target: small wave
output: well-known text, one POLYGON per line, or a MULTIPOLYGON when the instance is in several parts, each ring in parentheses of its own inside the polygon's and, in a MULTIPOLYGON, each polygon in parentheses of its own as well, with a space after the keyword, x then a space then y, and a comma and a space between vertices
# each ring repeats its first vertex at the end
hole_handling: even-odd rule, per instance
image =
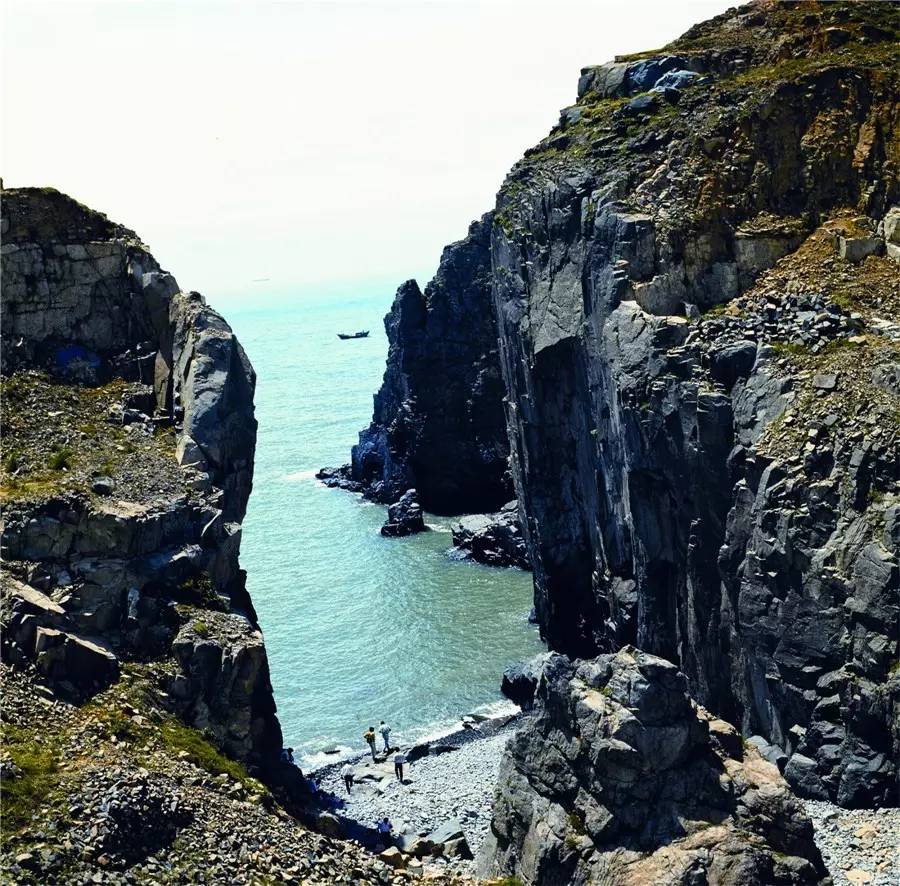
POLYGON ((341 761, 351 756, 358 756, 360 751, 344 745, 336 745, 333 752, 327 753, 323 751, 310 752, 302 754, 299 761, 301 768, 305 771, 312 771, 341 761))
MULTIPOLYGON (((416 736, 415 743, 436 741, 461 730, 463 726, 463 716, 458 719, 450 721, 445 720, 423 728, 420 734, 416 736)), ((519 712, 519 708, 511 700, 501 699, 477 706, 470 710, 465 716, 475 714, 491 718, 514 715, 519 712)))
POLYGON ((430 522, 426 521, 425 525, 429 530, 440 533, 449 533, 450 529, 448 525, 441 523, 430 522))
POLYGON ((295 481, 315 480, 316 478, 317 469, 311 469, 307 470, 303 470, 289 473, 284 476, 284 480, 295 481))
POLYGON ((491 718, 511 715, 519 713, 520 709, 515 703, 508 699, 498 699, 498 700, 486 703, 473 709, 472 713, 487 716, 491 718))

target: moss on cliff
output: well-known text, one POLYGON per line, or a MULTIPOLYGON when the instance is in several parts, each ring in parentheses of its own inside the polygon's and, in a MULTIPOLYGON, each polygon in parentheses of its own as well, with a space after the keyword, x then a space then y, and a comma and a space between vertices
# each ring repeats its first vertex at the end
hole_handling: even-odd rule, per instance
MULTIPOLYGON (((508 238, 529 229, 528 215, 538 209, 541 193, 571 176, 591 177, 600 191, 614 183, 625 201, 666 163, 680 167, 666 202, 679 201, 670 210, 691 231, 715 229, 731 209, 736 190, 746 189, 727 167, 748 158, 749 133, 774 113, 772 108, 792 106, 797 91, 829 88, 826 84, 864 76, 874 91, 891 92, 893 72, 900 68, 900 8, 896 4, 803 2, 796 4, 751 4, 704 23, 662 49, 616 58, 631 63, 675 55, 706 71, 706 75, 674 92, 652 97, 629 90, 628 96, 606 97, 588 88, 573 107, 565 111, 558 125, 514 166, 498 195, 496 220, 508 238), (697 183, 678 194, 680 173, 697 183), (674 141, 678 159, 677 165, 664 151, 674 141)), ((827 127, 820 134, 823 145, 833 145, 838 133, 827 127)), ((661 202, 659 194, 647 192, 654 206, 661 202)), ((805 137, 815 142, 814 125, 805 137)))
POLYGON ((2 762, 3 768, 2 791, 3 834, 8 835, 26 826, 59 786, 58 748, 55 736, 41 735, 37 729, 3 723, 2 728, 2 762))

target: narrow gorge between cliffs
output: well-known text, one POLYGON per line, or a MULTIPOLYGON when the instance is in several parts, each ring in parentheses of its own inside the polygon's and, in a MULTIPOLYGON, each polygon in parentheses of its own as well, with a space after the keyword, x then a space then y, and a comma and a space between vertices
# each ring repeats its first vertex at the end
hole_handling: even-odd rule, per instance
POLYGON ((50 186, 0 187, 3 286, 0 631, 2 825, 0 880, 24 884, 257 883, 547 886, 893 886, 900 842, 900 100, 900 4, 758 0, 695 25, 668 45, 581 69, 574 102, 508 172, 494 200, 442 251, 430 281, 327 286, 292 286, 267 277, 208 296, 181 286, 134 230, 50 186))
POLYGON ((391 724, 399 740, 409 742, 451 727, 470 711, 503 708, 499 676, 508 664, 542 650, 537 629, 526 622, 532 602, 531 574, 515 569, 497 569, 449 558, 451 517, 427 516, 431 531, 395 541, 379 535, 386 509, 347 492, 327 490, 313 475, 320 465, 339 462, 371 414, 372 396, 383 374, 386 345, 380 320, 389 305, 390 289, 371 286, 260 297, 251 305, 225 300, 220 306, 250 356, 257 374, 256 407, 258 426, 254 490, 243 525, 242 563, 265 637, 276 700, 286 746, 293 746, 305 769, 363 749, 362 731, 383 719, 391 724), (339 342, 335 330, 370 328, 369 339, 339 342))

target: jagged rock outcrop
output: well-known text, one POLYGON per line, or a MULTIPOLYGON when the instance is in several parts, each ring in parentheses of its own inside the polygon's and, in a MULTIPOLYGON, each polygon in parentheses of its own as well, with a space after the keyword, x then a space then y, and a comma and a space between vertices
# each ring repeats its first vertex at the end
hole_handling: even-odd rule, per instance
POLYGON ((501 766, 490 835, 479 861, 484 875, 517 876, 526 884, 733 884, 742 886, 831 882, 813 841, 813 826, 775 766, 765 761, 752 746, 744 746, 734 728, 697 707, 690 698, 686 678, 670 663, 627 646, 618 653, 580 662, 553 654, 544 666, 537 692, 538 716, 512 738, 501 766))
POLYGON ((548 659, 554 653, 544 653, 528 661, 515 663, 506 667, 501 678, 501 692, 524 710, 529 710, 533 707, 535 696, 542 671, 548 659))
POLYGON ((384 382, 375 397, 373 421, 352 451, 351 479, 369 496, 384 503, 394 503, 407 488, 417 488, 424 509, 443 514, 495 510, 511 498, 507 463, 508 449, 501 405, 504 392, 497 349, 497 335, 491 307, 491 261, 490 248, 491 214, 471 225, 467 238, 446 248, 436 275, 422 293, 415 281, 404 282, 385 321, 390 347, 384 382))
POLYGON ((409 489, 397 501, 389 506, 386 521, 380 530, 382 535, 390 537, 401 537, 421 532, 426 530, 422 509, 415 489, 409 489))
MULTIPOLYGON (((898 705, 900 701, 897 507, 900 493, 900 428, 895 368, 900 362, 900 304, 896 259, 900 134, 896 80, 900 12, 895 5, 868 3, 778 4, 758 1, 698 25, 666 49, 583 70, 576 104, 563 110, 558 126, 513 169, 499 193, 491 230, 492 319, 499 337, 511 468, 534 578, 536 614, 551 649, 587 657, 632 643, 679 664, 701 704, 780 749, 796 790, 851 806, 897 803, 898 705)), ((412 400, 404 425, 412 427, 421 419, 412 400)), ((389 358, 388 379, 399 371, 396 348, 389 358)))
POLYGON ((464 516, 452 526, 453 545, 473 560, 490 566, 508 567, 512 566, 527 570, 531 567, 521 526, 517 501, 511 501, 495 514, 476 514, 464 516))
POLYGON ((262 638, 238 561, 241 526, 251 488, 256 429, 253 406, 255 372, 226 322, 196 293, 183 293, 133 233, 50 188, 3 191, 3 349, 4 391, 3 658, 17 668, 33 667, 56 691, 82 701, 115 681, 130 661, 162 661, 170 702, 188 724, 207 730, 231 756, 260 766, 277 765, 282 744, 262 638))

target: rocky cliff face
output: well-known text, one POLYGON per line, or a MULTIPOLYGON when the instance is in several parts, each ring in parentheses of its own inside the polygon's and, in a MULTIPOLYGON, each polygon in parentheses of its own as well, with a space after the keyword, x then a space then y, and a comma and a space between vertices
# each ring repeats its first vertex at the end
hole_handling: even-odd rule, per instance
MULTIPOLYGON (((558 126, 511 171, 499 194, 491 228, 492 319, 481 316, 483 337, 496 323, 513 479, 535 581, 535 604, 544 635, 553 649, 587 657, 632 643, 679 664, 699 702, 780 749, 796 789, 848 805, 897 803, 898 555, 900 302, 897 283, 900 129, 895 70, 900 19, 896 5, 759 2, 698 25, 666 49, 583 70, 577 104, 563 111, 558 126)), ((423 418, 410 400, 404 421, 413 426, 423 418)), ((386 377, 398 371, 395 346, 386 377)), ((432 470, 452 471, 451 463, 435 461, 432 470)), ((438 375, 432 389, 448 387, 438 375)))
POLYGON ((251 487, 256 426, 253 414, 254 372, 228 324, 195 293, 183 293, 132 232, 50 189, 15 189, 2 192, 4 390, 3 659, 15 667, 31 670, 60 694, 80 702, 113 683, 135 663, 150 662, 172 709, 190 725, 203 729, 232 757, 264 767, 277 762, 282 745, 263 642, 238 561, 241 525, 251 487))
POLYGON ((696 707, 688 695, 686 679, 672 664, 627 647, 616 654, 578 663, 557 655, 546 661, 537 687, 538 716, 513 737, 501 766, 491 834, 480 861, 484 874, 518 876, 524 883, 609 884, 788 884, 831 882, 815 847, 811 823, 774 765, 765 761, 751 745, 745 748, 733 727, 696 707))
POLYGON ((501 403, 504 393, 497 350, 497 333, 491 305, 491 271, 490 238, 492 218, 489 214, 471 225, 467 238, 446 248, 437 273, 423 294, 414 280, 403 284, 385 321, 390 347, 383 387, 376 395, 373 422, 362 434, 352 454, 351 476, 372 498, 387 503, 396 501, 408 488, 416 488, 424 509, 452 515, 467 510, 495 510, 512 497, 507 461, 508 451, 501 403))

